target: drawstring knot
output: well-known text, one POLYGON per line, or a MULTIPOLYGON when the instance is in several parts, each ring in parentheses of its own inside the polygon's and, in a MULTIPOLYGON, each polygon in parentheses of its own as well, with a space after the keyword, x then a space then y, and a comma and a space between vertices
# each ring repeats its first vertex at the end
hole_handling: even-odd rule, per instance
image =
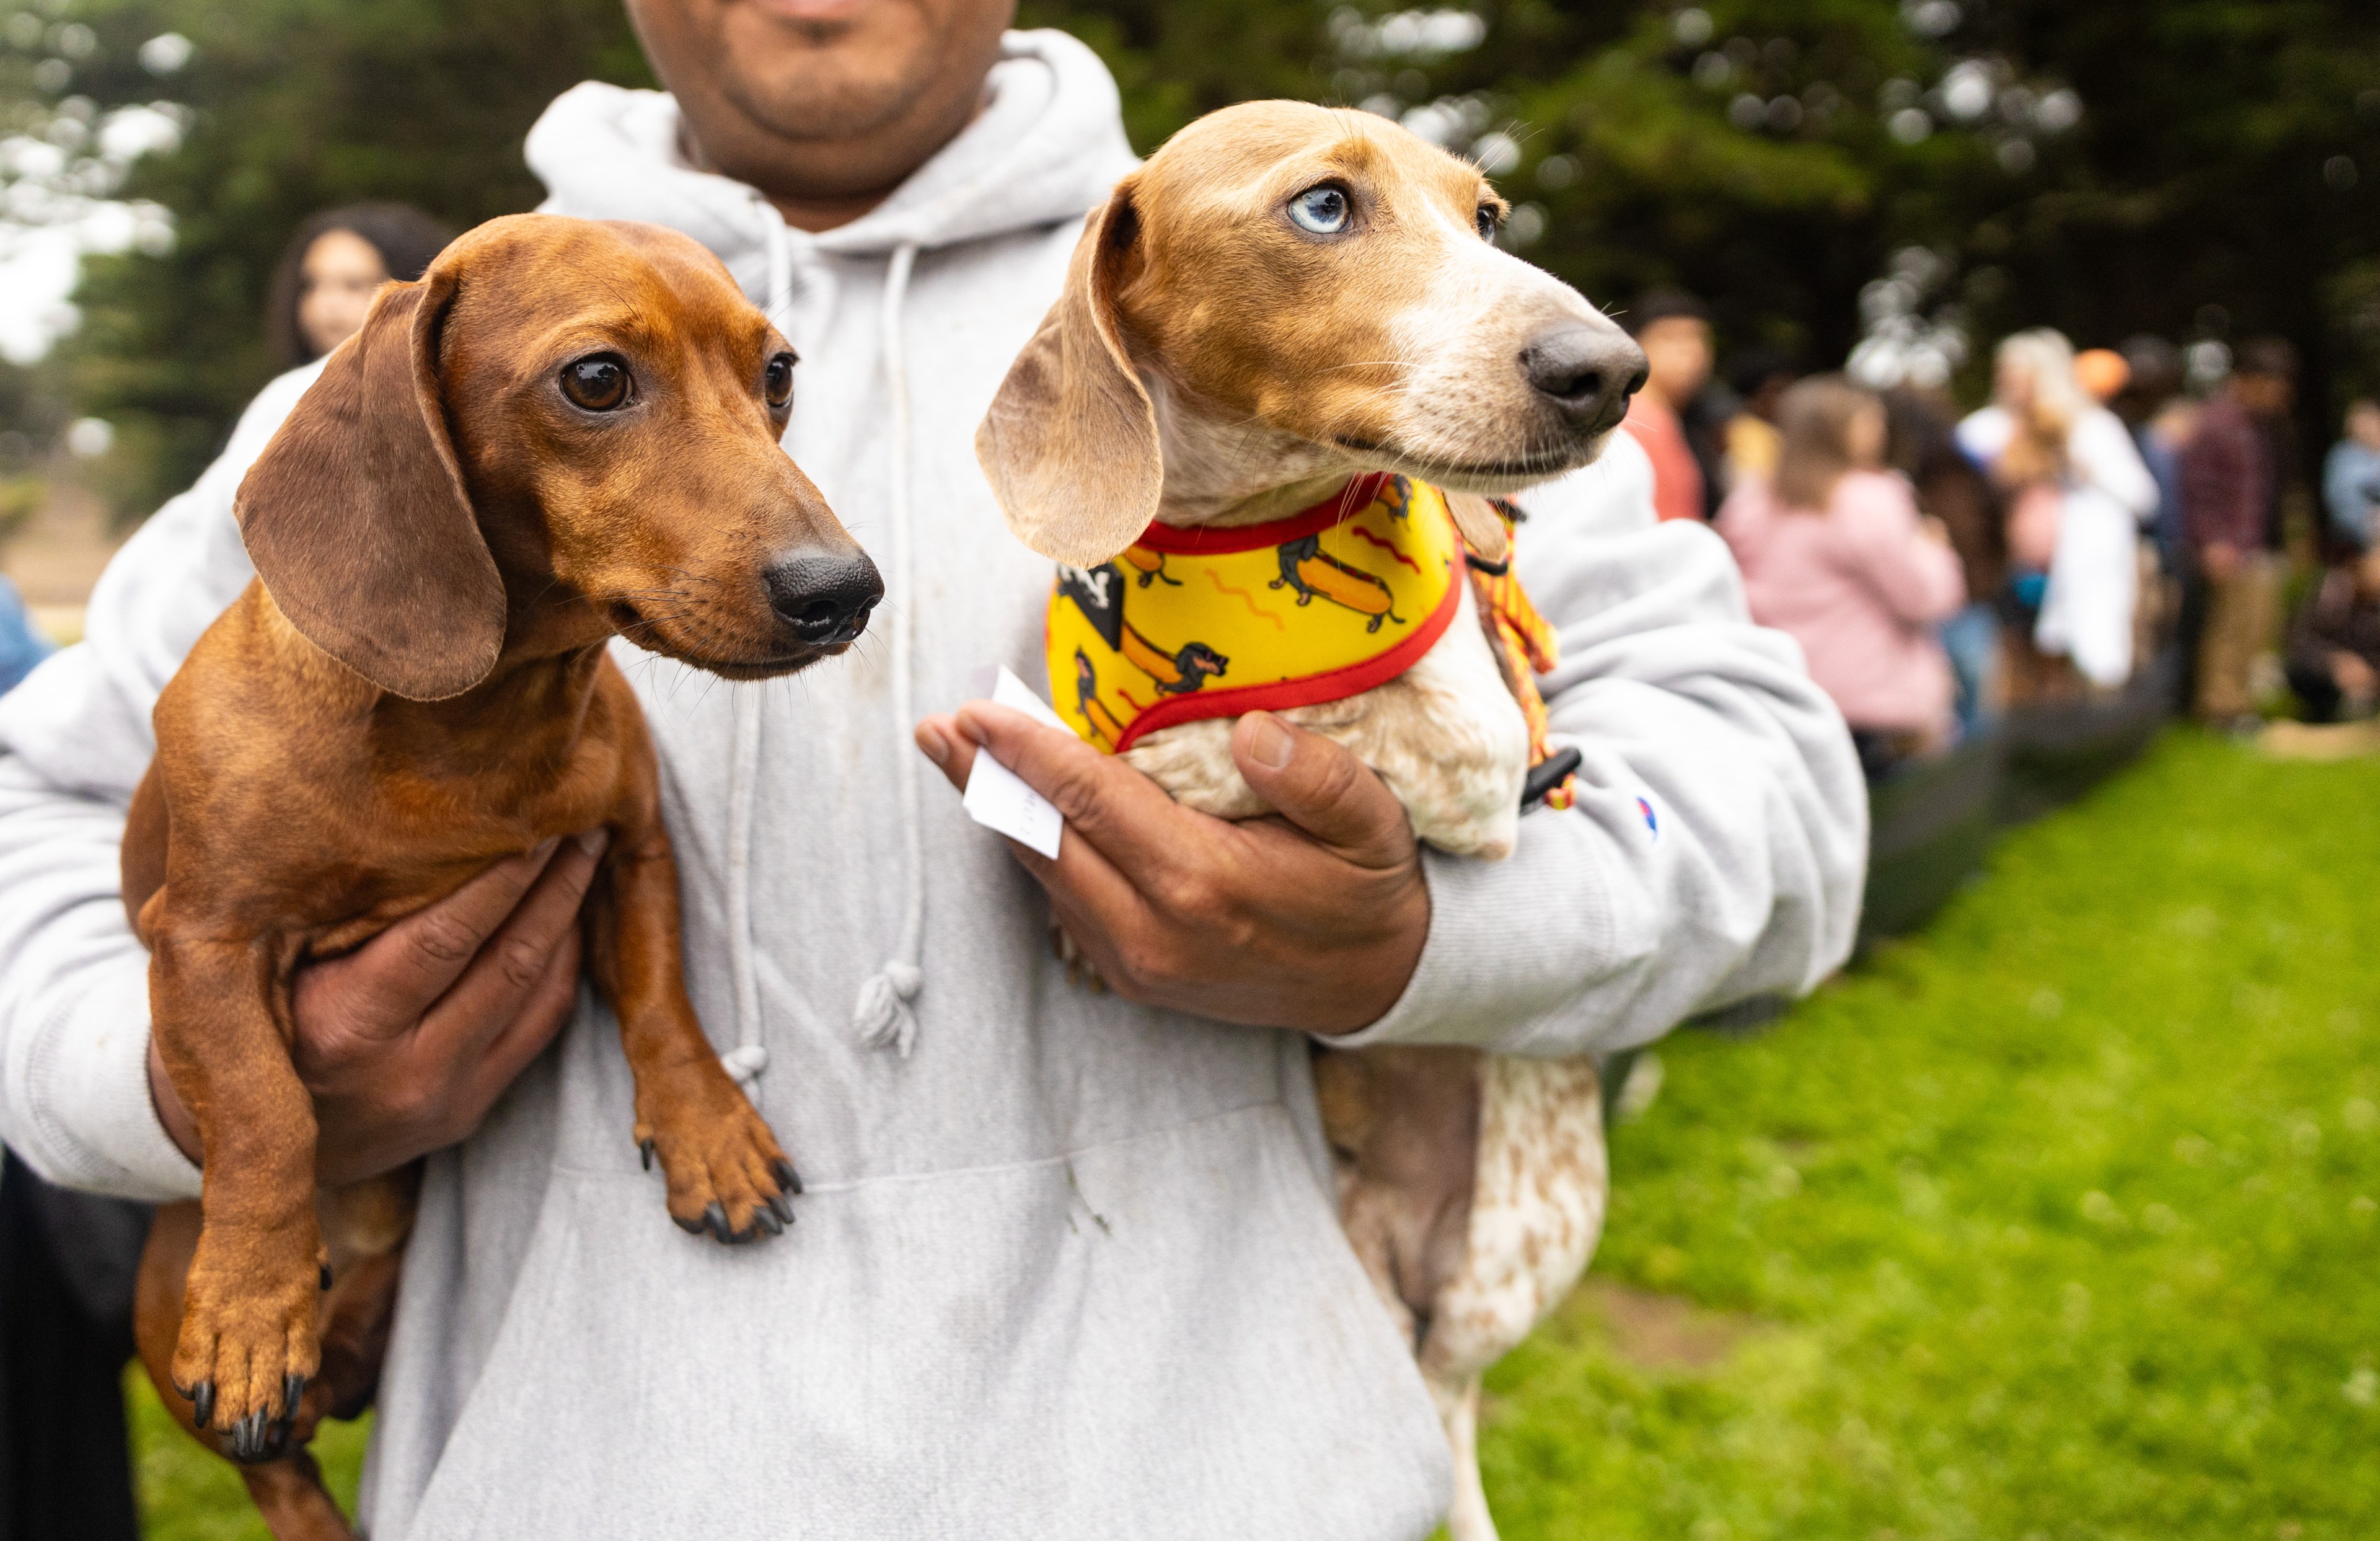
POLYGON ((721 1062, 735 1081, 749 1094, 757 1084, 761 1074, 766 1068, 769 1057, 766 1049, 758 1043, 748 1043, 720 1056, 721 1062))
POLYGON ((912 1052, 918 1026, 910 1004, 923 985, 923 974, 917 964, 896 959, 889 961, 863 984, 854 1012, 853 1024, 864 1046, 873 1049, 892 1048, 905 1059, 912 1052))

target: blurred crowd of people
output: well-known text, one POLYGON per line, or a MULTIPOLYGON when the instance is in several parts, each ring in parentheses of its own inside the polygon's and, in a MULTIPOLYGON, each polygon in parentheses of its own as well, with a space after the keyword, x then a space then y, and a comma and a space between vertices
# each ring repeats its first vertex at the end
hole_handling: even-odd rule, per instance
POLYGON ((2299 443, 2296 350, 2277 337, 2183 349, 2154 335, 2078 354, 2065 335, 2044 328, 2005 337, 1995 352, 1991 402, 1961 417, 1946 391, 1906 385, 1874 391, 1840 374, 1800 375, 1782 355, 1749 350, 1720 370, 1708 312, 1688 296, 1651 295, 1631 316, 1651 371, 1626 423, 1653 460, 1662 518, 1711 520, 1739 559, 1755 619, 1792 634, 1855 732, 1872 775, 1985 731, 2011 706, 2122 697, 2164 658, 2178 706, 2217 730, 2243 734, 2286 705, 2313 722, 2373 714, 2380 694, 2380 404, 2355 401, 2313 486, 2299 443))

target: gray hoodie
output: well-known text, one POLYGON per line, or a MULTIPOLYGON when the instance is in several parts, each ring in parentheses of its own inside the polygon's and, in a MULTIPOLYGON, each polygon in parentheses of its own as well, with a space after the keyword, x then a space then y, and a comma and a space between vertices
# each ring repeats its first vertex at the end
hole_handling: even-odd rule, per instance
MULTIPOLYGON (((1082 215, 1130 164, 1111 79, 1079 43, 1043 31, 1011 35, 984 114, 875 212, 822 237, 791 230, 750 190, 683 164, 670 98, 589 84, 557 100, 528 140, 555 212, 662 222, 707 242, 803 354, 788 445, 886 572, 890 597, 853 656, 789 681, 733 686, 619 645, 657 736, 685 894, 689 986, 698 1013, 810 1183, 787 1237, 733 1251, 677 1232, 631 1143, 630 1080, 610 1021, 593 1001, 467 1145, 431 1159, 383 1384, 363 1505, 379 1541, 568 1537, 1349 1538, 1425 1536, 1446 1501, 1447 1455, 1425 1388, 1338 1232, 1300 1036, 1218 1025, 1074 989, 1050 957, 1043 897, 909 746, 909 722, 974 695, 981 666, 1006 661, 1036 681, 1048 565, 1011 540, 972 457, 972 431, 1010 359, 1056 294, 1082 215)), ((1580 807, 1524 819, 1518 855, 1498 865, 1428 857, 1433 927, 1416 977, 1366 1041, 1455 1041, 1546 1054, 1646 1041, 1696 1009, 1812 985, 1848 950, 1864 853, 1864 795, 1843 730, 1787 639, 1748 625, 1734 568, 1706 528, 1652 526, 1645 461, 1622 435, 1605 462, 1533 498, 1522 570, 1564 636, 1565 663, 1547 683, 1558 736, 1586 751, 1580 807)), ((229 507, 238 477, 311 377, 300 370, 263 393, 219 464, 142 528, 101 583, 83 643, 0 702, 0 1134, 54 1180, 145 1197, 195 1195, 198 1174, 163 1135, 145 1092, 145 961, 115 901, 122 810, 152 749, 147 713, 190 642, 249 576, 229 507)))

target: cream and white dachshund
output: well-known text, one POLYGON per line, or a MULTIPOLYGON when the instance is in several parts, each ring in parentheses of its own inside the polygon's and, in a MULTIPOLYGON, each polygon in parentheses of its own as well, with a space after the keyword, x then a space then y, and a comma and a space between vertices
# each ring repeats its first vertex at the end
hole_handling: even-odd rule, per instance
MULTIPOLYGON (((1642 351, 1578 292, 1494 245, 1506 206, 1476 168, 1375 115, 1266 102, 1215 112, 1175 135, 1089 218, 1061 298, 1012 368, 978 434, 978 456, 1014 533, 1081 578, 1136 544, 1150 524, 1213 531, 1270 524, 1329 501, 1362 475, 1384 472, 1439 489, 1475 559, 1507 560, 1506 528, 1488 503, 1594 461, 1645 373, 1642 351)), ((1349 1238, 1413 1342, 1457 1458, 1453 1536, 1489 1541, 1495 1534, 1476 1468, 1479 1377, 1563 1298, 1584 1269, 1601 1228, 1607 1177, 1596 1074, 1587 1062, 1522 1061, 1449 1048, 1320 1053, 1316 1076, 1349 1238)), ((1356 695, 1281 713, 1348 746, 1400 796, 1421 840, 1450 853, 1496 860, 1512 850, 1531 756, 1529 730, 1459 572, 1461 615, 1402 673, 1356 695)), ((1227 818, 1267 812, 1236 770, 1223 716, 1164 726, 1129 745, 1124 757, 1186 806, 1227 818)))

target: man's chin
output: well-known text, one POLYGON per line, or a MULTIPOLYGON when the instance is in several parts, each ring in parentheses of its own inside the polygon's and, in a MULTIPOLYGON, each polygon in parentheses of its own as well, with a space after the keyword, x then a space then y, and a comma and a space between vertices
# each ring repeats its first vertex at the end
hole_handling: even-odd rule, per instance
MULTIPOLYGON (((884 40, 870 35, 875 27, 902 26, 898 18, 816 22, 778 20, 771 15, 758 24, 769 35, 762 42, 739 39, 732 27, 725 43, 735 58, 719 89, 752 124, 788 142, 844 141, 866 137, 908 114, 931 82, 931 61, 920 56, 929 45, 922 39, 884 40)), ((883 7, 886 0, 865 0, 868 7, 883 7)))

